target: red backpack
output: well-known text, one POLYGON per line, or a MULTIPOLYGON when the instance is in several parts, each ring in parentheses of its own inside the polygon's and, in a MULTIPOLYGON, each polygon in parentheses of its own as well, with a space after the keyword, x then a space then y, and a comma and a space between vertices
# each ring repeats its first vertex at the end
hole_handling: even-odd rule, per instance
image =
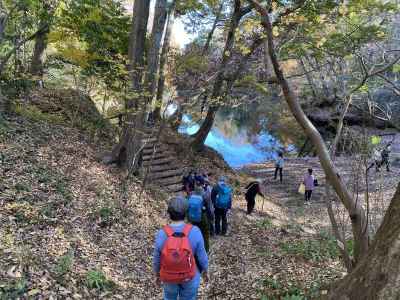
POLYGON ((160 277, 161 281, 169 283, 183 283, 191 280, 196 275, 196 265, 195 260, 188 236, 189 233, 192 228, 191 224, 185 224, 184 228, 182 233, 175 233, 171 227, 167 225, 163 229, 167 235, 167 239, 163 247, 161 254, 161 260, 160 277))

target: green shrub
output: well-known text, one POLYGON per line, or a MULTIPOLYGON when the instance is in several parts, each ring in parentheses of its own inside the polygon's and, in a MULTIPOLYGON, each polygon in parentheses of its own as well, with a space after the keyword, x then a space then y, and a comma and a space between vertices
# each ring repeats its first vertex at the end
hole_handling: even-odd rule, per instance
POLYGON ((111 226, 114 220, 114 210, 113 208, 108 206, 103 206, 105 207, 102 207, 98 210, 97 215, 100 219, 100 224, 98 224, 102 227, 111 226))
POLYGON ((23 294, 27 292, 28 284, 25 278, 24 279, 23 277, 18 279, 7 284, 4 284, 0 283, 0 298, 1 300, 6 299, 15 299, 19 298, 23 296, 23 294))
POLYGON ((72 201, 73 197, 73 195, 64 179, 58 179, 54 185, 55 188, 58 193, 63 196, 64 200, 65 200, 64 203, 66 204, 72 201))
POLYGON ((257 222, 256 226, 259 228, 264 229, 269 229, 273 228, 273 225, 270 219, 268 218, 266 218, 262 220, 257 222))
POLYGON ((17 192, 30 192, 31 190, 31 186, 23 182, 18 182, 14 187, 17 192))
POLYGON ((41 214, 48 218, 55 218, 56 216, 56 210, 57 208, 55 204, 53 203, 49 203, 42 207, 42 209, 40 211, 41 214))
POLYGON ((29 219, 25 214, 23 211, 17 210, 14 215, 15 219, 17 223, 29 223, 29 219))
POLYGON ((110 289, 115 285, 112 281, 107 279, 105 275, 100 271, 98 270, 91 270, 87 272, 86 277, 86 283, 87 287, 91 289, 104 290, 110 289))
POLYGON ((305 296, 305 292, 303 288, 302 288, 297 285, 290 282, 284 285, 274 278, 266 277, 263 282, 264 286, 269 290, 267 295, 262 295, 261 298, 263 300, 273 300, 277 299, 294 300, 300 300, 307 299, 305 296))
POLYGON ((277 290, 281 289, 282 288, 280 283, 277 280, 273 278, 268 277, 266 278, 265 278, 263 282, 265 286, 266 286, 272 289, 277 290))
POLYGON ((74 256, 73 252, 70 252, 65 255, 61 256, 58 260, 54 270, 56 274, 58 277, 62 277, 64 276, 71 271, 71 269, 74 263, 74 256))
POLYGON ((17 103, 15 103, 14 106, 14 112, 19 115, 27 118, 33 121, 40 121, 58 124, 64 123, 64 119, 62 116, 58 115, 50 114, 42 112, 40 109, 33 105, 17 103))
POLYGON ((332 237, 323 237, 313 240, 299 240, 281 243, 280 247, 283 252, 287 254, 299 256, 305 259, 313 261, 322 261, 326 259, 335 259, 339 257, 339 253, 336 242, 332 237))

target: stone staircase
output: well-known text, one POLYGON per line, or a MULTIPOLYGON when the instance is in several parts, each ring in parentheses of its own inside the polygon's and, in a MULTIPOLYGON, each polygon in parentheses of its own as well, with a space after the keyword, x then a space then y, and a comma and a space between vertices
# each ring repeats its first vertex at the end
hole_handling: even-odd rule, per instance
POLYGON ((157 140, 156 135, 159 130, 150 128, 145 130, 142 141, 143 146, 142 159, 141 177, 145 180, 147 184, 155 185, 160 187, 168 193, 176 193, 182 190, 182 177, 184 173, 184 167, 178 162, 175 150, 170 146, 157 140))

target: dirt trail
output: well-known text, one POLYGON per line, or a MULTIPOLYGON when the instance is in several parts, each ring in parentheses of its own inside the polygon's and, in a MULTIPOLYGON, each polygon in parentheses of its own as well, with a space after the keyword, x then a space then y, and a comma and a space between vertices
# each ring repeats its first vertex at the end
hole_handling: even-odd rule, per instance
MULTIPOLYGON (((16 118, 9 120, 9 124, 0 130, 0 171, 1 175, 0 192, 0 297, 15 299, 160 299, 162 291, 155 286, 151 266, 154 237, 157 230, 167 222, 165 196, 158 191, 141 191, 140 182, 132 182, 127 186, 123 186, 123 179, 118 169, 105 166, 97 161, 95 148, 78 130, 16 118), (112 289, 97 290, 88 286, 88 273, 94 270, 101 272, 115 284, 112 289), (69 252, 72 256, 72 264, 68 267, 59 264, 69 252), (122 204, 122 194, 126 194, 127 204, 122 204), (62 267, 65 272, 61 277, 57 272, 62 267)), ((227 237, 219 237, 212 240, 210 259, 210 281, 207 286, 203 284, 198 299, 260 299, 262 295, 275 295, 278 299, 287 292, 310 291, 315 284, 321 284, 342 276, 342 268, 337 257, 318 259, 308 247, 309 239, 317 239, 315 230, 308 230, 307 225, 312 222, 309 210, 318 210, 322 205, 315 204, 305 209, 301 206, 290 209, 285 206, 294 194, 284 185, 274 183, 267 186, 267 194, 271 201, 264 201, 264 212, 260 212, 263 203, 257 203, 254 216, 245 216, 245 203, 241 194, 235 197, 229 219, 230 227, 227 237)))

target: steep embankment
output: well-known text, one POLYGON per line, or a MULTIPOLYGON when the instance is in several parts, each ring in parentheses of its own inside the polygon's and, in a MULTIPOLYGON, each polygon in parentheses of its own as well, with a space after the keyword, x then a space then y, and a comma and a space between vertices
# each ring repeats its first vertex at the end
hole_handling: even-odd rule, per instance
MULTIPOLYGON (((139 182, 126 183, 118 168, 99 163, 97 159, 99 140, 93 144, 87 133, 64 125, 57 125, 45 115, 36 114, 27 116, 10 116, 0 126, 1 177, 0 196, 0 299, 45 299, 159 299, 162 293, 154 284, 151 262, 154 235, 157 229, 167 221, 165 217, 165 200, 168 195, 156 190, 150 194, 141 190, 139 182)), ((265 212, 261 212, 252 217, 246 217, 243 198, 239 194, 235 199, 230 218, 231 227, 228 236, 213 239, 211 244, 210 265, 210 282, 201 288, 200 299, 260 299, 262 295, 274 296, 278 299, 286 294, 295 295, 306 294, 317 297, 317 288, 342 275, 335 244, 326 232, 314 236, 304 231, 303 227, 292 221, 284 208, 267 200, 262 206, 265 212)), ((206 162, 205 157, 192 164, 202 166, 215 165, 206 162)), ((224 169, 215 169, 215 173, 225 173, 224 169)), ((261 202, 256 208, 261 209, 261 202)))

